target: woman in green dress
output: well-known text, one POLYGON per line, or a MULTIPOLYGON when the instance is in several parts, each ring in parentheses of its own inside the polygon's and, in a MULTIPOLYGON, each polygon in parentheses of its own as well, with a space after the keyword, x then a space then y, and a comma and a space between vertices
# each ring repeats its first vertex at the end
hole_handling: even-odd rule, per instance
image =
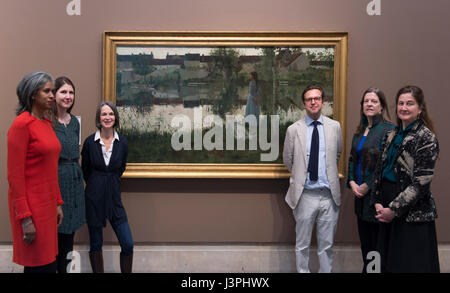
POLYGON ((55 80, 54 96, 55 100, 53 125, 57 137, 61 145, 61 151, 58 166, 58 177, 61 195, 64 202, 62 208, 65 216, 62 224, 58 229, 58 246, 57 269, 59 273, 64 273, 68 272, 68 265, 70 262, 68 255, 73 249, 74 237, 75 231, 79 229, 86 221, 83 176, 79 161, 80 124, 77 118, 71 114, 75 99, 75 86, 69 78, 65 77, 60 77, 55 80))

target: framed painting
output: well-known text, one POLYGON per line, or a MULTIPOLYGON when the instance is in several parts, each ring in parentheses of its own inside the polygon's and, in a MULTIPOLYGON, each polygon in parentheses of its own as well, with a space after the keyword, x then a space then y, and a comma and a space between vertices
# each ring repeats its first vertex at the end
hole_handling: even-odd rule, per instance
MULTIPOLYGON (((305 116, 301 96, 303 89, 309 84, 319 84, 324 88, 326 97, 322 113, 340 122, 345 143, 346 131, 346 121, 347 33, 337 32, 184 32, 106 31, 103 40, 103 99, 116 103, 121 121, 119 132, 128 138, 129 150, 127 167, 124 177, 145 178, 157 177, 194 178, 286 178, 290 175, 281 161, 285 134, 289 125, 305 116)), ((346 174, 345 145, 339 167, 341 178, 346 174)))

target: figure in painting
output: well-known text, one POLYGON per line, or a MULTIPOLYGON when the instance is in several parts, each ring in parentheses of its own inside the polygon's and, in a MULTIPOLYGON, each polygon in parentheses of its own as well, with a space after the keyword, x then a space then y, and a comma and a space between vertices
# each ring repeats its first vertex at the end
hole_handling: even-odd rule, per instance
POLYGON ((256 123, 259 123, 260 108, 261 94, 260 85, 259 87, 257 72, 254 71, 250 73, 249 93, 246 106, 245 113, 245 117, 252 115, 254 115, 256 119, 256 123))

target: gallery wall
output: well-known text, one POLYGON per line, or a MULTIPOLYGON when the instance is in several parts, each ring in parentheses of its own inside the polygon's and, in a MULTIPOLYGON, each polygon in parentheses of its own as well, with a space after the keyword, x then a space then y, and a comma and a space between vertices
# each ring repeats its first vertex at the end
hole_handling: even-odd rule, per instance
MULTIPOLYGON (((70 16, 65 12, 69 0, 1 0, 0 5, 0 82, 1 86, 0 113, 0 243, 11 243, 7 196, 6 161, 7 153, 6 144, 7 132, 14 118, 17 99, 15 93, 16 85, 26 73, 40 69, 50 72, 54 76, 67 75, 75 82, 77 94, 73 113, 82 116, 82 139, 95 131, 94 118, 95 106, 102 100, 102 32, 107 31, 130 30, 163 31, 336 31, 349 33, 347 101, 347 149, 348 153, 352 134, 359 120, 359 104, 362 93, 368 86, 377 86, 384 90, 389 100, 390 112, 394 116, 394 95, 400 87, 407 84, 416 84, 424 89, 428 105, 437 129, 441 152, 432 186, 438 209, 437 229, 439 242, 450 242, 450 232, 447 227, 450 220, 450 201, 447 184, 450 162, 448 151, 450 136, 447 131, 450 87, 450 38, 448 33, 450 6, 449 0, 381 0, 381 15, 369 16, 366 10, 370 0, 250 0, 246 1, 182 0, 81 0, 81 16, 70 16)), ((293 243, 295 233, 291 210, 283 200, 289 180, 200 179, 127 179, 123 180, 122 195, 135 241, 139 243, 161 242, 168 243, 214 243, 221 242, 244 243, 293 243)), ((353 212, 353 197, 342 180, 342 201, 336 243, 358 244, 356 221, 353 212)), ((80 244, 88 240, 87 230, 84 226, 75 237, 80 244)), ((109 226, 105 234, 105 241, 116 241, 109 226)))

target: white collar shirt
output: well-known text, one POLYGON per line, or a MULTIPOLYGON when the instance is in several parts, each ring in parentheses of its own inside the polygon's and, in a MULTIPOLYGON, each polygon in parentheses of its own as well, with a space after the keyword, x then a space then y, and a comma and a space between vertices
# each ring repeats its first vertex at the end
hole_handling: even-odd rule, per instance
POLYGON ((114 138, 109 149, 107 150, 106 151, 106 146, 102 140, 100 136, 100 130, 97 130, 95 134, 94 141, 95 141, 99 140, 100 146, 101 144, 102 152, 104 160, 106 166, 109 166, 109 164, 112 153, 115 140, 118 140, 119 142, 119 137, 117 132, 114 129, 114 138))
MULTIPOLYGON (((319 137, 319 154, 318 177, 318 181, 311 181, 309 178, 309 171, 306 179, 305 188, 308 189, 327 188, 329 189, 330 187, 327 176, 326 163, 326 150, 324 130, 323 120, 322 114, 317 120, 319 122, 317 126, 319 137)), ((314 127, 313 124, 314 120, 307 115, 306 115, 305 119, 307 127, 307 160, 309 164, 310 151, 310 147, 312 139, 312 135, 314 127)))

